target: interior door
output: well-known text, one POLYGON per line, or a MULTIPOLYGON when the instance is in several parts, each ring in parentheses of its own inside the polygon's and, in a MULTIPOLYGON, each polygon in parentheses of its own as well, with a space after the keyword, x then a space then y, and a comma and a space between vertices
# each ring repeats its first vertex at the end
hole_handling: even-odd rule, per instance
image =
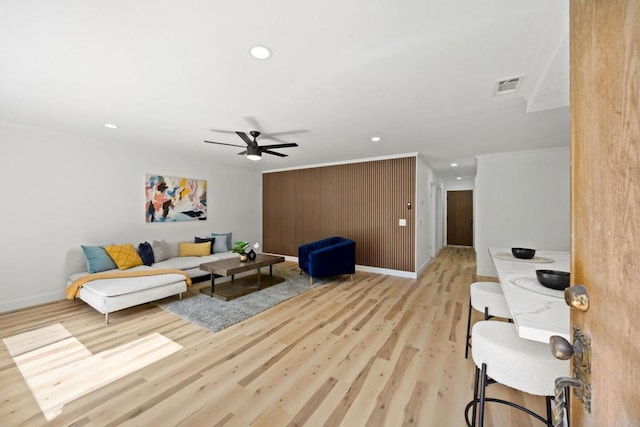
POLYGON ((591 338, 591 412, 573 395, 571 401, 571 426, 640 426, 640 73, 640 0, 572 0, 570 29, 571 85, 571 161, 572 237, 571 252, 572 284, 583 284, 589 293, 589 309, 585 312, 571 309, 571 323, 591 338))
POLYGON ((473 190, 465 190, 463 191, 447 191, 447 244, 452 245, 473 246, 473 190))

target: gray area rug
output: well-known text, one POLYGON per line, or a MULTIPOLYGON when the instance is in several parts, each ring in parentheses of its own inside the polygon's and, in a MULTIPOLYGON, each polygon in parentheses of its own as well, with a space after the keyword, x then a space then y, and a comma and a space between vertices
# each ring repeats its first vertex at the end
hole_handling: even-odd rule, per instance
POLYGON ((309 278, 307 274, 300 275, 297 265, 289 266, 273 265, 273 275, 286 279, 284 282, 244 296, 228 301, 223 301, 200 293, 196 294, 189 292, 183 295, 183 299, 169 302, 164 302, 157 303, 160 307, 186 320, 216 332, 242 321, 278 304, 326 282, 330 279, 314 279, 313 286, 309 282, 309 278))

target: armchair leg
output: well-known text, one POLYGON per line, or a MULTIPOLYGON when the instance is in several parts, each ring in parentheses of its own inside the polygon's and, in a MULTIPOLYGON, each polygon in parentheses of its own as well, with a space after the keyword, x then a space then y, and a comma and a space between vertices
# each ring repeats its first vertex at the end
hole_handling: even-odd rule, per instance
POLYGON ((310 276, 310 284, 313 285, 313 277, 310 276))
POLYGON ((353 281, 354 279, 354 274, 350 274, 350 280, 353 281))

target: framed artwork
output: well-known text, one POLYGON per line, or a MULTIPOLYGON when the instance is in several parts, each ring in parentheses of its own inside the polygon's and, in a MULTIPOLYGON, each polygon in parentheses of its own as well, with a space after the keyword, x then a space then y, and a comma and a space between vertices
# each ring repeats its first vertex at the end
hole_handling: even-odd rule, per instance
POLYGON ((158 175, 146 174, 145 185, 145 216, 146 222, 170 222, 200 220, 206 220, 207 214, 206 180, 158 175))

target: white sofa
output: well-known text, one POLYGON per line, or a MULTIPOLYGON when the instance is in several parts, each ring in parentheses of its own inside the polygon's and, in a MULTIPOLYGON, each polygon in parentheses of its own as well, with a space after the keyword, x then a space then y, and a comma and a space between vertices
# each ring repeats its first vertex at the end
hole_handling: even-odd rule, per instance
MULTIPOLYGON (((83 285, 79 293, 78 297, 101 313, 105 315, 105 322, 109 324, 109 313, 170 296, 179 294, 181 298, 187 287, 184 275, 176 273, 133 277, 105 278, 90 281, 83 285)), ((179 241, 168 241, 170 258, 153 264, 150 266, 140 265, 126 271, 138 271, 160 269, 175 269, 184 271, 193 279, 210 274, 198 268, 200 264, 238 256, 230 251, 218 253, 206 256, 194 256, 178 257, 179 241)), ((67 286, 71 285, 75 280, 89 275, 83 252, 79 249, 69 251, 67 258, 67 269, 70 273, 67 286)), ((118 268, 105 272, 119 272, 118 268)))

